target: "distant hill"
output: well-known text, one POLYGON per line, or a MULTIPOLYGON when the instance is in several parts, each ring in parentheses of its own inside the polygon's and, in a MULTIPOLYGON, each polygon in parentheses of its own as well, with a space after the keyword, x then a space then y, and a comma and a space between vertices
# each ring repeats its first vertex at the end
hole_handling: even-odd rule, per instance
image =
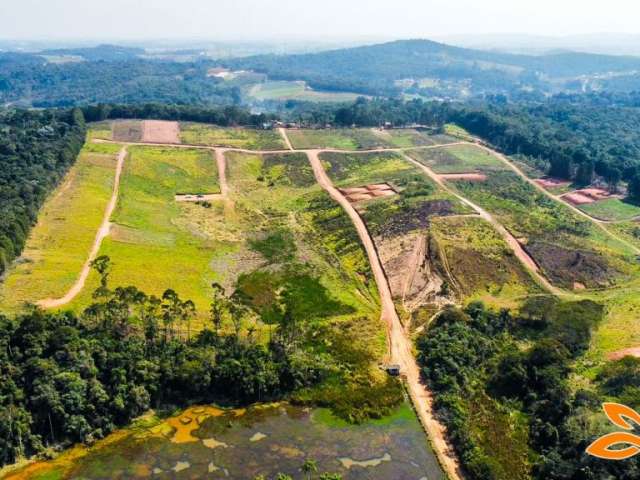
POLYGON ((70 48, 50 49, 41 51, 40 54, 46 56, 74 56, 81 57, 88 61, 111 61, 128 60, 136 58, 145 53, 144 49, 140 48, 103 44, 95 47, 83 48, 70 48))
POLYGON ((579 77, 612 72, 627 72, 640 70, 640 58, 568 52, 538 56, 513 54, 456 47, 427 40, 403 40, 383 44, 298 55, 261 55, 225 61, 225 65, 232 68, 250 69, 266 74, 275 79, 292 80, 305 80, 314 87, 332 90, 350 90, 370 94, 386 94, 397 93, 410 86, 420 89, 420 79, 427 79, 451 83, 458 82, 460 88, 465 87, 472 93, 491 92, 507 92, 517 89, 534 89, 543 91, 562 88, 562 84, 579 77))

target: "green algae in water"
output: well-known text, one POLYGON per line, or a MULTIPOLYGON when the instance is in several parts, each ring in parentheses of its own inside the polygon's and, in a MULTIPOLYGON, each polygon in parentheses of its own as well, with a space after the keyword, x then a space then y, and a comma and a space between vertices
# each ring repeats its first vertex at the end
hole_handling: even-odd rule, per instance
POLYGON ((339 472, 344 479, 403 480, 441 480, 445 478, 428 446, 427 440, 409 404, 404 404, 388 417, 358 425, 348 424, 330 415, 327 410, 302 408, 283 404, 251 407, 245 411, 224 411, 217 415, 199 418, 197 428, 191 432, 191 441, 182 443, 171 442, 175 432, 165 428, 167 423, 181 417, 184 413, 146 430, 138 423, 134 432, 104 446, 91 449, 60 477, 43 477, 47 480, 68 479, 96 480, 144 478, 159 479, 251 479, 260 474, 272 479, 279 472, 287 473, 295 479, 305 478, 300 468, 306 459, 316 459, 320 472, 339 472))

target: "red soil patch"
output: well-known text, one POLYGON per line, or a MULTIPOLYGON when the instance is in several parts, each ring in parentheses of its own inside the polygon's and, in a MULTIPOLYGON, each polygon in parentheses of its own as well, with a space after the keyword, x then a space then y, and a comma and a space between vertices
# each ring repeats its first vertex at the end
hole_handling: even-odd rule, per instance
POLYGON ((538 184, 544 188, 564 187, 565 186, 570 185, 571 182, 564 180, 551 177, 546 177, 542 178, 533 180, 538 184))
POLYGON ((577 192, 573 192, 566 194, 561 197, 573 205, 581 205, 593 203, 596 201, 590 197, 577 192))
POLYGON ((562 198, 575 205, 580 205, 594 203, 594 202, 611 198, 620 198, 620 195, 613 195, 606 190, 599 188, 586 188, 578 190, 563 195, 562 198))
POLYGON ((176 144, 180 143, 180 138, 179 136, 180 130, 178 122, 153 120, 146 120, 142 122, 142 141, 148 143, 161 143, 176 144))
POLYGON ((463 180, 473 182, 483 182, 487 180, 487 176, 485 174, 477 173, 457 173, 455 174, 440 174, 439 177, 443 180, 454 181, 459 180, 463 180))
POLYGON ((384 183, 382 184, 373 184, 361 187, 352 187, 339 189, 342 194, 348 199, 350 203, 355 203, 368 200, 379 197, 391 196, 398 193, 389 185, 384 183))
POLYGON ((610 360, 619 360, 627 356, 631 356, 633 357, 640 358, 640 347, 633 347, 635 348, 630 348, 611 353, 606 357, 610 360))

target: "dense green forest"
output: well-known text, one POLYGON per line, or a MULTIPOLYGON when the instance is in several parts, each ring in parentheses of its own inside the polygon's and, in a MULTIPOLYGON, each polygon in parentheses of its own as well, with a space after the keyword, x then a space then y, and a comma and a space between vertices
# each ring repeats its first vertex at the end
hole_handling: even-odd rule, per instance
POLYGON ((74 162, 85 140, 85 122, 81 111, 31 111, 11 110, 0 113, 0 276, 4 271, 8 264, 21 253, 29 230, 36 220, 39 210, 48 194, 59 182, 74 162))
POLYGON ((539 297, 529 300, 515 317, 507 311, 491 312, 480 303, 472 303, 463 311, 451 308, 443 311, 417 343, 425 380, 436 394, 435 405, 471 478, 479 480, 524 478, 531 472, 535 478, 542 480, 632 480, 640 477, 640 458, 616 462, 600 460, 585 453, 586 446, 606 431, 606 422, 598 421, 603 401, 617 401, 635 408, 640 407, 640 360, 630 357, 603 365, 596 377, 593 387, 571 388, 569 382, 574 363, 588 347, 593 327, 600 321, 603 311, 601 306, 590 301, 564 303, 554 298, 539 297), (525 472, 522 463, 512 464, 510 458, 518 455, 530 458, 525 472))
POLYGON ((220 79, 206 76, 211 65, 207 63, 185 63, 152 61, 126 56, 122 59, 116 59, 62 63, 47 63, 42 56, 10 53, 0 53, 0 104, 15 103, 37 107, 66 107, 99 103, 136 103, 155 102, 172 104, 237 105, 241 101, 239 88, 220 79))
MULTIPOLYGON (((532 89, 541 92, 551 91, 554 87, 548 78, 565 78, 604 72, 637 70, 640 65, 640 58, 599 55, 571 52, 537 56, 517 55, 460 48, 426 40, 403 40, 382 44, 308 54, 290 55, 263 55, 223 61, 225 65, 238 69, 251 69, 275 79, 294 80, 306 80, 312 86, 319 89, 352 91, 372 95, 394 95, 404 89, 394 81, 408 79, 416 82, 420 91, 419 80, 426 78, 447 82, 465 81, 465 88, 475 94, 490 92, 515 93, 532 89)), ((447 88, 431 87, 432 93, 447 96, 447 88)), ((571 89, 578 87, 569 83, 563 87, 571 89)))
POLYGON ((149 103, 145 104, 124 104, 120 105, 108 104, 101 104, 82 107, 81 109, 87 121, 91 122, 112 119, 156 119, 178 121, 187 121, 207 123, 223 126, 260 126, 265 122, 276 120, 276 116, 272 114, 252 114, 246 108, 234 106, 218 107, 209 107, 185 105, 169 105, 158 103, 149 103))

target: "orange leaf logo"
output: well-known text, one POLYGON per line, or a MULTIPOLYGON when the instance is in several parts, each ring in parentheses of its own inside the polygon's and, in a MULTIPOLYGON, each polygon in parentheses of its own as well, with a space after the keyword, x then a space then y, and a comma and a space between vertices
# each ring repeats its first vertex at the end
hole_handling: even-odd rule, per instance
MULTIPOLYGON (((591 455, 600 458, 610 460, 624 460, 632 457, 640 453, 640 436, 627 432, 616 432, 602 436, 595 441, 587 448, 586 452, 591 455), (611 447, 625 447, 611 449, 611 447)), ((640 426, 640 415, 634 410, 624 405, 615 403, 606 403, 602 405, 605 413, 611 422, 615 425, 626 430, 633 430, 633 426, 632 422, 640 426)))

